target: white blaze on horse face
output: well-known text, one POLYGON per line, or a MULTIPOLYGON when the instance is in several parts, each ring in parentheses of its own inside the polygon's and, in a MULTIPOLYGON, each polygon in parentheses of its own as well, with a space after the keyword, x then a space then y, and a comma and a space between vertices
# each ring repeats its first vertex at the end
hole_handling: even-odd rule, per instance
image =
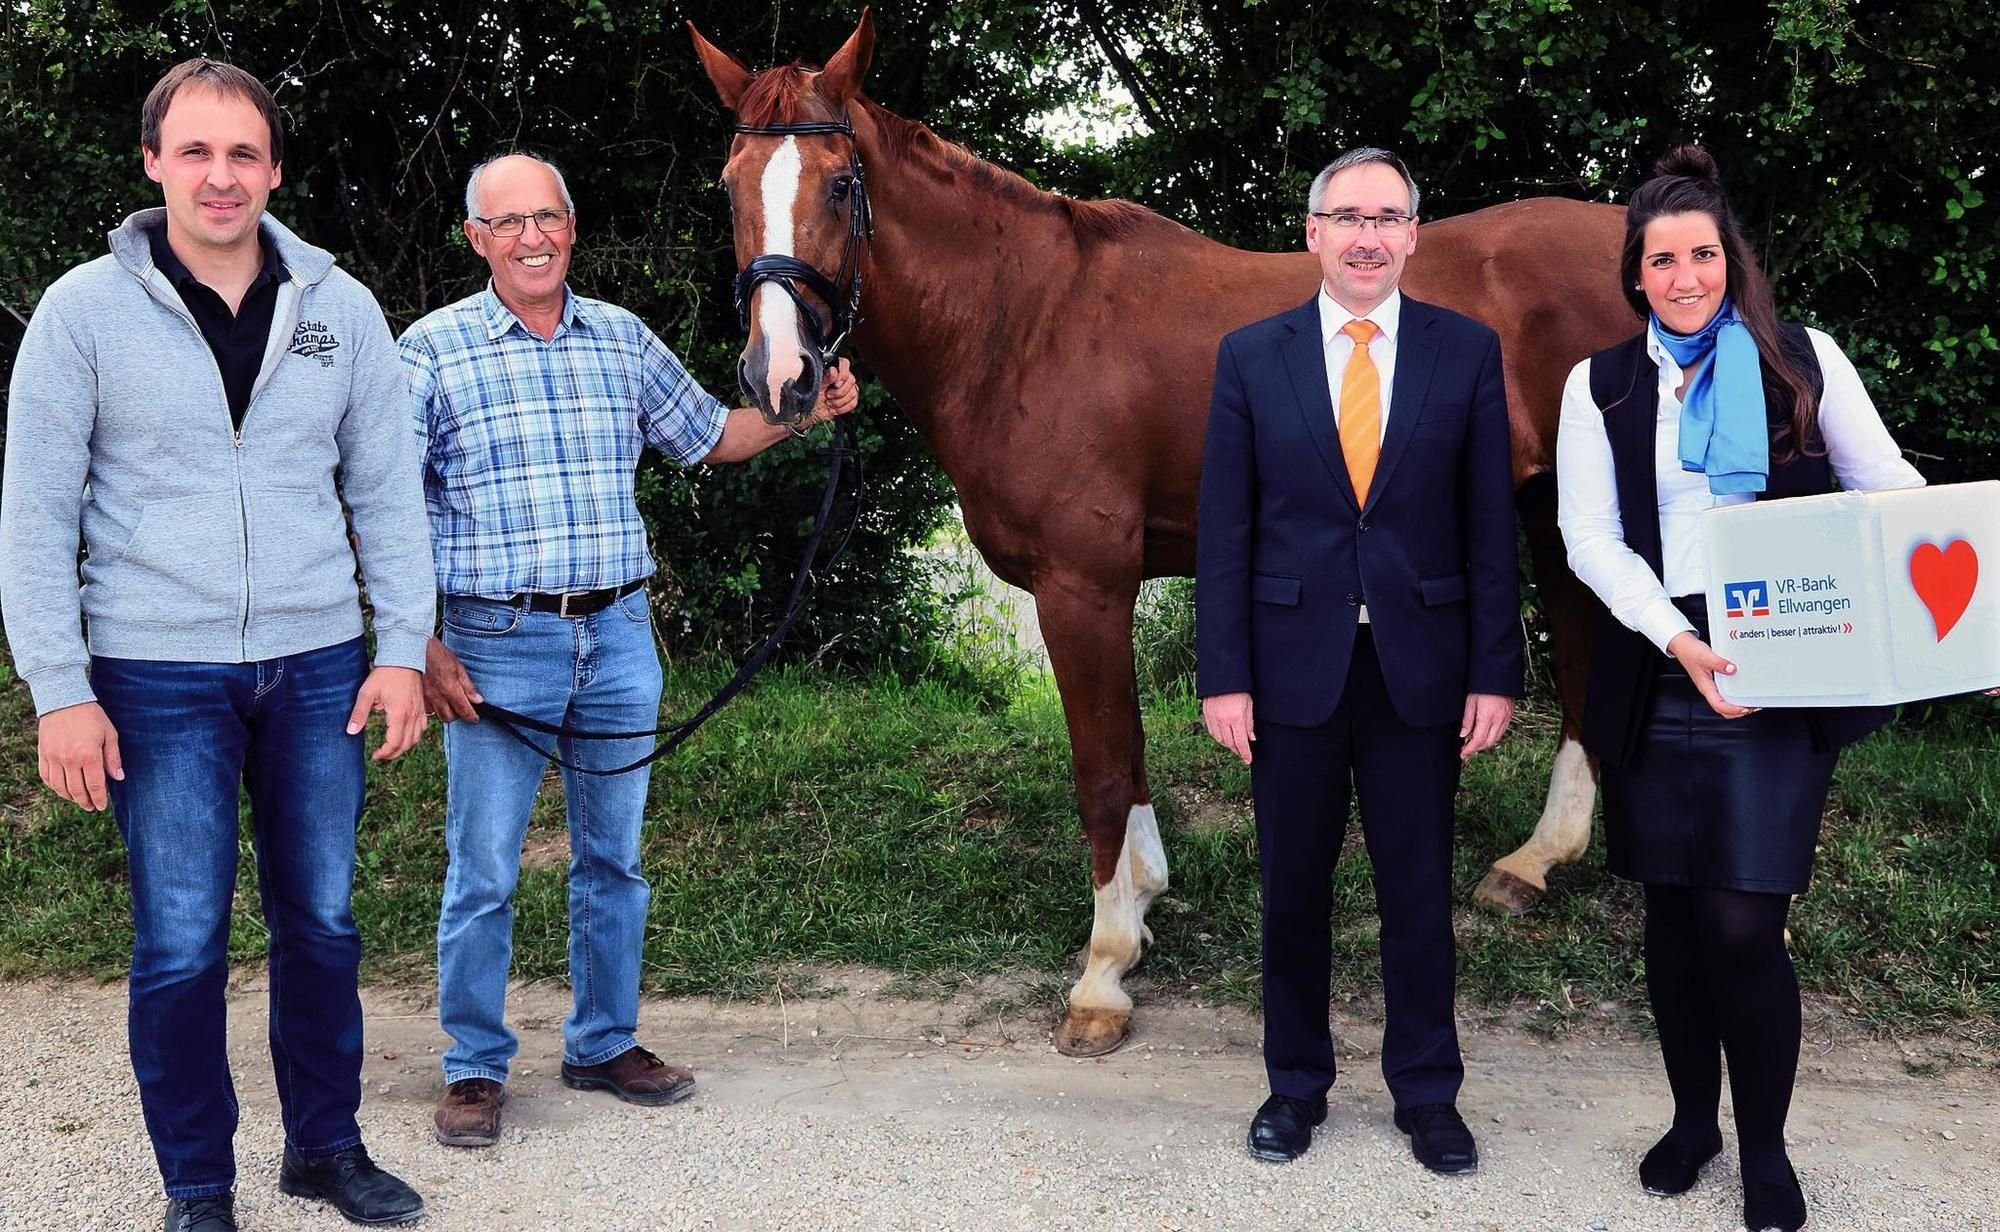
MULTIPOLYGON (((803 374, 797 305, 782 287, 767 282, 757 287, 757 320, 765 342, 767 369, 764 377, 771 410, 780 409, 783 386, 803 374)), ((800 187, 802 162, 796 138, 787 136, 765 165, 760 185, 764 230, 759 254, 796 256, 795 207, 800 187)))
POLYGON ((1149 803, 1129 808, 1124 845, 1113 878, 1095 891, 1095 914, 1085 971, 1069 996, 1072 1009, 1097 1009, 1129 1014, 1133 1003, 1122 987, 1122 976, 1135 965, 1153 936, 1143 920, 1153 898, 1168 887, 1168 866, 1159 835, 1155 808, 1149 803))

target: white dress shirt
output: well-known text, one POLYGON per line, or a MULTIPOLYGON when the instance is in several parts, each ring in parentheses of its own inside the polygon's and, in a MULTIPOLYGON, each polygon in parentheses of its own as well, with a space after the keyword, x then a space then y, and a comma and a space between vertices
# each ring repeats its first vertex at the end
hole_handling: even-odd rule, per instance
POLYGON ((1364 316, 1358 318, 1331 298, 1322 282, 1317 298, 1330 397, 1338 427, 1344 373, 1355 346, 1354 340, 1342 331, 1344 326, 1357 319, 1371 321, 1379 331, 1369 343, 1369 355, 1378 372, 1381 399, 1380 424, 1385 435, 1392 392, 1402 297, 1399 289, 1364 316))
MULTIPOLYGON (((1364 316, 1357 317, 1333 299, 1322 282, 1317 298, 1325 362, 1337 437, 1344 375, 1357 343, 1342 330, 1353 320, 1369 320, 1379 330, 1369 342, 1368 352, 1378 372, 1380 401, 1379 422, 1381 435, 1385 438, 1392 391, 1402 296, 1398 289, 1364 316)), ((1365 603, 1358 611, 1359 622, 1368 623, 1370 618, 1365 603)))
MULTIPOLYGON (((1693 628, 1669 597, 1704 593, 1707 585, 1702 513, 1714 507, 1752 502, 1755 494, 1712 495, 1705 473, 1683 471, 1679 458, 1680 399, 1674 393, 1683 383, 1683 371, 1648 325, 1647 352, 1659 370, 1654 457, 1664 581, 1624 541, 1612 454, 1601 411, 1591 397, 1588 359, 1574 367, 1564 387, 1557 444, 1558 518, 1570 567, 1620 621, 1664 651, 1669 640, 1693 628)), ((1826 334, 1807 329, 1824 381, 1817 425, 1840 488, 1852 491, 1918 487, 1926 482, 1894 443, 1851 362, 1826 334)))

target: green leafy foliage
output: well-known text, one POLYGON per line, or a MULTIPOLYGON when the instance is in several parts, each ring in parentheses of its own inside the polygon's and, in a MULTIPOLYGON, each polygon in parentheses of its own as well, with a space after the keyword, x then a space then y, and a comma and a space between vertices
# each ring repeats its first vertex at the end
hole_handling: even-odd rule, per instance
MULTIPOLYGON (((1986 189, 2000 139, 2000 62, 1992 54, 2000 10, 1953 0, 1866 7, 1847 0, 1752 3, 1522 0, 1329 6, 1312 0, 1112 0, 1042 4, 919 0, 881 9, 870 95, 1046 187, 1081 196, 1127 195, 1220 239, 1252 247, 1293 248, 1310 176, 1336 150, 1365 141, 1399 146, 1417 171, 1431 218, 1541 192, 1619 201, 1672 140, 1708 143, 1790 313, 1830 330, 1862 368, 1894 433, 1934 481, 1992 476, 2000 459, 2000 346, 1993 306, 2000 233, 1986 189), (1093 121, 1080 136, 1049 121, 1077 114, 1093 121)), ((582 216, 575 286, 638 311, 715 391, 730 392, 739 332, 727 295, 735 258, 718 176, 727 126, 685 38, 684 18, 753 63, 826 56, 851 30, 859 6, 559 0, 350 0, 310 7, 255 0, 18 0, 0 12, 0 377, 37 296, 64 268, 102 252, 102 234, 130 210, 157 202, 134 149, 139 100, 163 67, 196 52, 232 58, 271 81, 290 123, 286 178, 273 207, 375 289, 395 325, 478 288, 485 272, 457 232, 464 172, 503 147, 530 147, 567 167, 582 216)), ((794 445, 747 466, 679 471, 649 462, 640 489, 664 564, 673 647, 745 647, 767 624, 789 580, 825 463, 794 445)), ((820 589, 796 644, 806 654, 889 660, 944 626, 905 551, 935 529, 950 490, 898 408, 878 395, 865 410, 870 510, 844 566, 820 589)))

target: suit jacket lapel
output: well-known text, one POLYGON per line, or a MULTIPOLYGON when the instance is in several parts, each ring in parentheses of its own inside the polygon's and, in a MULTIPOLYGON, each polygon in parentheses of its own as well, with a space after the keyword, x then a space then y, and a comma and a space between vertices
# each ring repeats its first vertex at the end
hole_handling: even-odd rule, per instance
POLYGON ((1434 373, 1438 352, 1437 321, 1429 306, 1405 296, 1402 307, 1389 412, 1378 465, 1370 486, 1369 506, 1375 505, 1406 451, 1414 433, 1434 373))
POLYGON ((1293 331, 1280 346, 1294 389, 1298 407, 1309 436, 1337 487, 1352 507, 1359 508, 1344 459, 1339 449, 1319 321, 1317 295, 1288 315, 1287 323, 1293 331))

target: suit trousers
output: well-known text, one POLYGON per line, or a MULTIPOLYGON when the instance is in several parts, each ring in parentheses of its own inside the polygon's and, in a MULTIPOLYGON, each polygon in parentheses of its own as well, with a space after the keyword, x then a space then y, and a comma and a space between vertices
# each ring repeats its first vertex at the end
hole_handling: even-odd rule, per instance
POLYGON ((1412 727, 1396 716, 1367 624, 1360 627, 1341 701, 1326 723, 1307 728, 1258 721, 1251 771, 1262 880, 1264 1052, 1272 1092, 1310 1101, 1324 1096, 1336 1077, 1335 1053, 1329 1022, 1333 872, 1344 841, 1351 788, 1358 804, 1377 897, 1386 1018, 1381 1064, 1397 1107, 1454 1102, 1464 1074, 1454 1020, 1455 950, 1451 911, 1451 850, 1454 800, 1460 770, 1458 724, 1412 727))

